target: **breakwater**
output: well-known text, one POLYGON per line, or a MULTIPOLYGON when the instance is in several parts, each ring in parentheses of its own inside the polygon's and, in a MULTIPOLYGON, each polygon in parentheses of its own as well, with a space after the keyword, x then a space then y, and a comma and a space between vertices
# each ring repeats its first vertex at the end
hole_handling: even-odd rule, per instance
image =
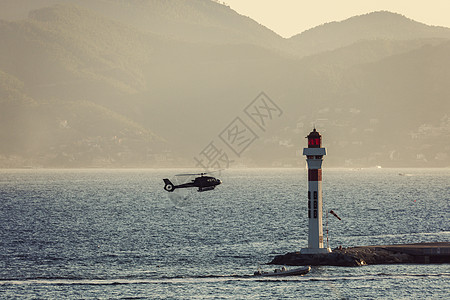
POLYGON ((422 243, 410 244, 361 246, 345 248, 340 247, 333 249, 332 253, 318 254, 302 254, 298 251, 276 256, 269 264, 297 266, 306 265, 311 265, 316 266, 320 265, 343 266, 356 266, 380 264, 407 264, 411 263, 420 264, 443 263, 450 263, 450 242, 439 242, 435 243, 422 243))

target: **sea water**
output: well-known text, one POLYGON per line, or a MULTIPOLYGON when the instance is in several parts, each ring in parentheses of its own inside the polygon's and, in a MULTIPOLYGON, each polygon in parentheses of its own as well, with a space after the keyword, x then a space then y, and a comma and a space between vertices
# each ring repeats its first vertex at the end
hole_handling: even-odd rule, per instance
MULTIPOLYGON (((275 266, 266 265, 274 256, 300 250, 307 245, 307 177, 305 169, 254 169, 224 170, 215 175, 224 182, 214 190, 200 193, 193 189, 169 193, 164 190, 162 179, 186 170, 0 170, 0 298, 5 299, 213 299, 365 299, 448 299, 450 292, 450 266, 446 264, 377 265, 360 267, 313 267, 308 275, 282 278, 261 278, 249 276, 260 267, 264 270, 272 270, 275 266)), ((450 169, 323 169, 324 239, 331 248, 367 245, 450 241, 450 169), (341 217, 342 221, 327 213, 331 208, 341 217)))

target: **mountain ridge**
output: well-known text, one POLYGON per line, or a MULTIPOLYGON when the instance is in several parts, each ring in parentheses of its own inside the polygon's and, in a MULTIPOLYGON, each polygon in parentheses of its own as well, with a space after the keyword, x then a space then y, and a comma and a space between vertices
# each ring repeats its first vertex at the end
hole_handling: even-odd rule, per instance
POLYGON ((431 26, 413 20, 399 14, 386 11, 377 11, 366 14, 355 16, 339 22, 333 22, 327 23, 314 27, 292 37, 288 39, 299 48, 302 48, 306 54, 313 52, 331 50, 349 45, 360 40, 382 39, 399 40, 404 40, 422 38, 450 38, 450 28, 438 26, 431 26))
MULTIPOLYGON (((290 40, 274 37, 268 32, 269 42, 265 43, 265 34, 257 35, 256 40, 247 40, 245 36, 251 35, 254 29, 244 26, 242 35, 234 33, 241 21, 224 30, 233 37, 209 41, 206 35, 199 40, 196 33, 179 39, 154 29, 145 32, 132 24, 108 17, 113 12, 101 13, 102 1, 80 1, 75 4, 61 4, 36 10, 25 20, 0 22, 0 79, 1 131, 0 166, 84 167, 161 166, 189 166, 196 163, 192 160, 238 116, 251 126, 251 120, 245 119, 244 109, 262 90, 283 109, 283 115, 263 132, 255 128, 258 138, 240 158, 229 154, 232 160, 251 166, 297 166, 302 164, 295 151, 303 146, 303 137, 314 123, 327 138, 327 146, 334 155, 326 158, 332 166, 435 166, 450 165, 450 151, 443 141, 450 130, 448 122, 449 108, 446 100, 450 95, 446 82, 450 75, 447 29, 438 29, 422 25, 406 39, 380 37, 363 39, 351 38, 343 47, 335 43, 335 38, 328 40, 333 49, 295 49, 290 40), (396 139, 383 137, 390 126, 396 129, 396 139), (442 138, 437 141, 424 136, 423 131, 442 138), (89 9, 86 5, 99 5, 96 10, 89 9), (398 118, 405 112, 404 123, 398 118), (274 47, 273 41, 284 43, 274 47), (434 145, 431 152, 427 145, 434 145)), ((244 17, 218 6, 216 11, 229 13, 240 19, 244 17)), ((176 8, 180 1, 168 1, 168 9, 176 8)), ((201 25, 217 33, 215 26, 209 27, 208 22, 201 25)), ((405 22, 404 17, 388 13, 392 17, 405 22)), ((233 20, 224 15, 224 25, 233 20)), ((341 22, 327 26, 342 26, 341 22)), ((256 32, 267 32, 259 27, 256 32)), ((200 6, 205 1, 195 1, 200 6)), ((146 0, 142 4, 154 3, 146 0)))

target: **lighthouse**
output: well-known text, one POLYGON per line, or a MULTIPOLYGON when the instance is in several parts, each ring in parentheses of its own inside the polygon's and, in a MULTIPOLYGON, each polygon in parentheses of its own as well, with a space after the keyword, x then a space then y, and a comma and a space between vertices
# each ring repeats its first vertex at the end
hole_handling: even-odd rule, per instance
POLYGON ((327 253, 331 252, 331 248, 324 248, 323 238, 322 209, 322 166, 323 156, 326 155, 326 149, 322 147, 322 142, 320 133, 314 128, 307 137, 308 141, 308 147, 303 149, 303 155, 306 155, 307 159, 306 158, 308 169, 308 248, 301 248, 301 254, 314 254, 327 253))

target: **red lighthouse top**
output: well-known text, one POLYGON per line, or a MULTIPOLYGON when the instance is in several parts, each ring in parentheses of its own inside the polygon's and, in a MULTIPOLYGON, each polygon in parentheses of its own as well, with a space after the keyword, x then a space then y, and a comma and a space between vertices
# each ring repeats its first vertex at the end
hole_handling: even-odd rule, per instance
POLYGON ((314 128, 312 132, 307 136, 308 140, 308 148, 321 148, 321 136, 319 132, 317 132, 315 128, 314 128))

